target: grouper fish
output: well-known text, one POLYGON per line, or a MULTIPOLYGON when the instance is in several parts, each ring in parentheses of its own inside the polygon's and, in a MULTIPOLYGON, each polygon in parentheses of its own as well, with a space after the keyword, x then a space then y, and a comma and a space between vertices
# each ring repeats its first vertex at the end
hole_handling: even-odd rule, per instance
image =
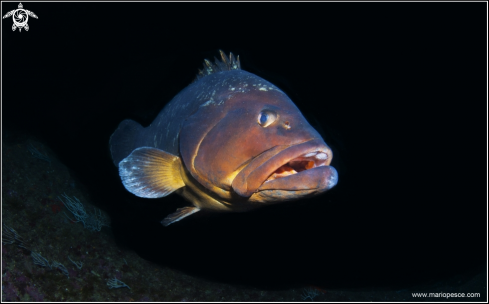
POLYGON ((162 198, 175 191, 193 205, 182 208, 162 219, 161 223, 166 226, 201 210, 242 212, 266 205, 314 196, 333 188, 338 183, 338 173, 331 165, 332 152, 320 135, 306 120, 288 96, 273 84, 251 73, 242 70, 239 58, 230 53, 229 57, 220 51, 220 58, 213 63, 207 60, 194 81, 174 97, 161 111, 153 122, 146 128, 132 120, 123 120, 109 140, 111 154, 125 188, 134 195, 145 198, 162 198))

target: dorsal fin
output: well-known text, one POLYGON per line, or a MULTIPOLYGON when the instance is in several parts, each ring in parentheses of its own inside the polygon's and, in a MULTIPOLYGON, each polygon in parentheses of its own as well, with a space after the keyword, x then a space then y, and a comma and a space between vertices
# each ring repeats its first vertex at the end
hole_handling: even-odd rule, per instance
POLYGON ((221 57, 221 61, 214 56, 215 62, 211 63, 208 59, 204 59, 204 65, 203 69, 199 71, 194 81, 198 80, 208 75, 219 72, 223 71, 236 70, 241 70, 239 54, 236 59, 231 51, 229 57, 226 57, 225 53, 221 49, 219 52, 221 57))

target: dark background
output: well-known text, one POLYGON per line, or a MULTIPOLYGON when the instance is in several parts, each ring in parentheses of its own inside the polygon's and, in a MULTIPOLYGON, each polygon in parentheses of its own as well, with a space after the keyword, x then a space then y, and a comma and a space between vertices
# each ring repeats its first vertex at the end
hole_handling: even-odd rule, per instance
MULTIPOLYGON (((110 213, 114 235, 121 247, 131 248, 144 258, 220 282, 241 283, 271 288, 284 288, 308 284, 331 288, 402 288, 447 281, 455 276, 467 278, 486 267, 487 190, 486 3, 307 3, 222 3, 23 3, 24 8, 35 12, 40 19, 29 18, 29 31, 11 31, 12 18, 2 20, 2 110, 3 140, 16 140, 17 134, 28 133, 49 145, 87 188, 99 207, 110 213), (334 151, 333 165, 339 171, 339 183, 334 189, 319 197, 287 204, 281 204, 242 214, 196 215, 165 228, 158 222, 176 209, 190 204, 175 195, 160 200, 139 199, 125 190, 109 156, 108 139, 119 123, 128 117, 148 126, 166 103, 193 80, 204 59, 218 55, 218 49, 240 55, 243 69, 267 79, 287 93, 334 151)), ((2 14, 17 7, 18 3, 4 3, 2 14)))

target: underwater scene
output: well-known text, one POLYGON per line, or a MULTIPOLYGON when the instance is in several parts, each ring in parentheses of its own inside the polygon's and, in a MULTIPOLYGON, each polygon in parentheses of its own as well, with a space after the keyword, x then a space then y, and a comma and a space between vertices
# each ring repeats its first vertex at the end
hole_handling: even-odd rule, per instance
POLYGON ((487 302, 487 117, 486 4, 380 3, 88 3, 3 2, 2 7, 2 302, 427 302, 487 302))

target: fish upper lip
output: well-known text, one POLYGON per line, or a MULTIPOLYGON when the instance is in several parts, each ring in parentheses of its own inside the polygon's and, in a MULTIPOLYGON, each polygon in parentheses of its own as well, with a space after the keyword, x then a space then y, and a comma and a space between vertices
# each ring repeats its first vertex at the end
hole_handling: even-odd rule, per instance
POLYGON ((262 158, 257 158, 248 163, 244 169, 237 175, 233 181, 232 186, 235 192, 242 196, 247 197, 251 196, 254 192, 258 191, 261 186, 267 182, 276 178, 280 178, 297 173, 295 169, 289 174, 284 175, 280 174, 276 174, 279 169, 284 168, 286 164, 290 167, 294 167, 293 162, 304 162, 310 169, 322 166, 326 166, 331 163, 332 155, 332 151, 321 138, 315 138, 298 144, 287 146, 277 146, 266 151, 270 153, 262 153, 262 158), (276 149, 278 152, 274 153, 276 149))
POLYGON ((266 150, 265 150, 253 157, 247 160, 238 166, 235 170, 237 170, 242 169, 261 156, 268 152, 279 149, 279 150, 277 153, 284 149, 285 149, 291 146, 292 145, 281 145, 279 146, 275 146, 266 150), (281 148, 283 149, 280 149, 281 148))

